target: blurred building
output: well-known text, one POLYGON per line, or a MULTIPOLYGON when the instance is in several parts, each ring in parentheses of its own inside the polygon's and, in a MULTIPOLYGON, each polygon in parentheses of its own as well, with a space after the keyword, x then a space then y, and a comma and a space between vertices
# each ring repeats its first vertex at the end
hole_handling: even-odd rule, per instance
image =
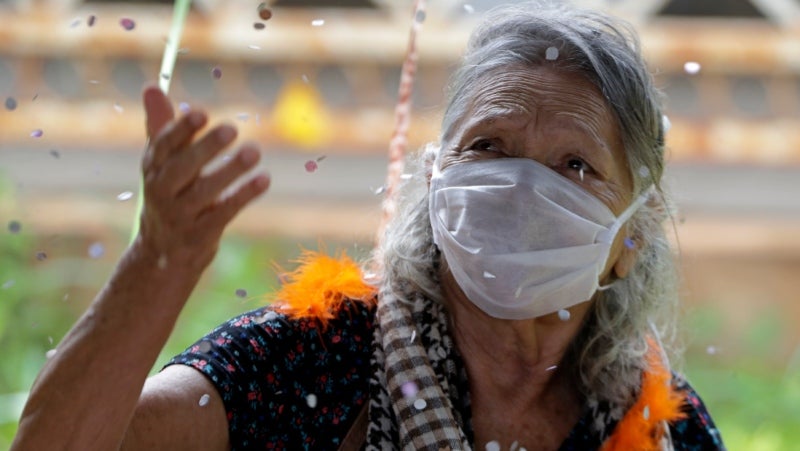
MULTIPOLYGON (((786 306, 800 316, 796 277, 800 272, 800 6, 797 0, 581 0, 574 3, 605 9, 630 21, 640 31, 644 52, 666 97, 671 181, 682 213, 676 219, 690 299, 731 302, 730 322, 745 323, 763 305, 786 306)), ((241 233, 333 234, 368 237, 377 222, 380 189, 385 172, 385 152, 394 124, 394 105, 411 19, 411 0, 268 0, 273 18, 260 20, 256 0, 195 0, 188 18, 170 94, 176 102, 209 107, 215 118, 237 122, 243 136, 263 142, 274 178, 272 200, 260 203, 234 226, 241 233), (327 157, 312 180, 301 168, 306 160, 327 157)), ((93 230, 97 223, 124 225, 131 220, 131 206, 114 201, 117 192, 136 189, 138 160, 144 141, 139 94, 144 83, 156 80, 172 13, 172 1, 0 0, 0 94, 8 104, 0 112, 0 171, 14 183, 30 220, 42 230, 93 230)), ((497 1, 430 0, 419 40, 420 62, 414 93, 414 116, 410 137, 412 149, 436 138, 446 82, 478 17, 497 1)))

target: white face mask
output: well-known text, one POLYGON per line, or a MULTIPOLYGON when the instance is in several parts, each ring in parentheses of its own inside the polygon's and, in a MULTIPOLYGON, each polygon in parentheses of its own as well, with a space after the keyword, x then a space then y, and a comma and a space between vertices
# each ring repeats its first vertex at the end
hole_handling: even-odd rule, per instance
POLYGON ((542 316, 589 300, 599 287, 599 278, 608 258, 611 245, 619 229, 647 198, 643 194, 618 217, 601 201, 571 181, 542 164, 528 158, 499 158, 454 164, 441 172, 435 166, 430 188, 430 216, 435 243, 443 253, 450 270, 465 295, 477 306, 491 316, 504 319, 526 319, 542 316))

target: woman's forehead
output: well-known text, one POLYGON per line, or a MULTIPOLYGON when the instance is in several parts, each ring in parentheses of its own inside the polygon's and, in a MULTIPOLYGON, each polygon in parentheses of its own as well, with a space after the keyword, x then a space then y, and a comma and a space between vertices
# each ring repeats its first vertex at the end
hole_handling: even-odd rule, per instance
POLYGON ((616 128, 614 117, 606 101, 595 85, 584 76, 578 73, 561 71, 543 67, 537 68, 518 66, 512 66, 483 75, 476 81, 466 114, 466 123, 471 119, 501 117, 521 119, 536 114, 542 114, 558 118, 569 118, 583 123, 598 130, 607 127, 616 128))

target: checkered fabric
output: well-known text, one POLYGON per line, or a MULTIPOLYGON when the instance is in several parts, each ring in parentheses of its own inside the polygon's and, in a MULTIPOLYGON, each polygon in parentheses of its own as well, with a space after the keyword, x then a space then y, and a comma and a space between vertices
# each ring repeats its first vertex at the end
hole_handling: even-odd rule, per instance
POLYGON ((447 333, 447 317, 443 307, 419 295, 411 303, 400 300, 390 294, 380 296, 377 313, 378 323, 375 334, 375 348, 372 362, 374 374, 370 384, 370 425, 368 429, 367 450, 401 449, 406 450, 470 450, 469 441, 462 428, 463 420, 453 404, 463 401, 453 383, 457 378, 455 363, 451 359, 453 344, 447 333))

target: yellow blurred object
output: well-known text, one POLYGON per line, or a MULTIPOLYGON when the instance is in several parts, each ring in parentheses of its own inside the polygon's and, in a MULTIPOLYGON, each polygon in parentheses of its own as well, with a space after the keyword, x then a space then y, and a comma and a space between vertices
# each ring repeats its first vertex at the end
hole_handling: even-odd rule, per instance
POLYGON ((315 148, 328 141, 331 135, 329 116, 320 95, 312 85, 297 81, 299 82, 289 82, 283 89, 278 97, 274 111, 274 125, 277 136, 288 143, 303 148, 315 148))

